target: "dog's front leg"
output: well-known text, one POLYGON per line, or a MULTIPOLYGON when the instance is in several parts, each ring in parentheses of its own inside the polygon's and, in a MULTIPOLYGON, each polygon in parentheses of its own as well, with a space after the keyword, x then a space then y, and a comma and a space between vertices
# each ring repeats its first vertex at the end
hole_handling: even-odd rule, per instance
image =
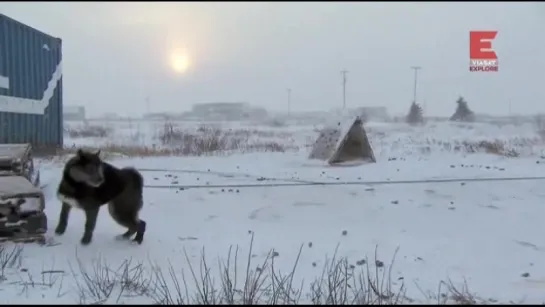
POLYGON ((66 230, 70 212, 71 210, 71 206, 63 202, 59 218, 58 224, 54 232, 58 235, 63 235, 66 230))
POLYGON ((85 210, 86 219, 84 232, 83 236, 81 240, 81 244, 86 245, 90 243, 92 239, 93 233, 95 228, 98 215, 99 211, 99 208, 92 208, 94 209, 89 209, 85 210))

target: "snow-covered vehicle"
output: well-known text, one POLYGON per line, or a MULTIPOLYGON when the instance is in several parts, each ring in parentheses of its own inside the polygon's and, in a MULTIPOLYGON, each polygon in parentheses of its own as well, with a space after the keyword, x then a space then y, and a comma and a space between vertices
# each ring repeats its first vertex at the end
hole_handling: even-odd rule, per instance
POLYGON ((21 242, 44 242, 44 235, 47 230, 47 219, 44 212, 45 206, 44 194, 40 187, 40 176, 39 171, 35 168, 32 153, 32 146, 29 144, 0 144, 0 242, 6 241, 21 242))

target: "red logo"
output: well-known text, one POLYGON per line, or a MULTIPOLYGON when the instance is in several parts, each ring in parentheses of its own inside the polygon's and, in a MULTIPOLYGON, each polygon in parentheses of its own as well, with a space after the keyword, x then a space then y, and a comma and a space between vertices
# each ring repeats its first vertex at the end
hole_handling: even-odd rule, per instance
POLYGON ((492 42, 496 37, 498 31, 470 31, 469 53, 470 57, 470 72, 498 72, 498 58, 496 52, 492 48, 492 42))

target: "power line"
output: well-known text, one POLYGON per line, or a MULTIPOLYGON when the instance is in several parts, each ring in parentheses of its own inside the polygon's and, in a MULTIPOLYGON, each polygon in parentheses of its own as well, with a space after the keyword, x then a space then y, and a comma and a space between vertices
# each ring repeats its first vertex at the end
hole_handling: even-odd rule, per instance
POLYGON ((288 88, 287 91, 287 95, 288 111, 288 118, 291 114, 291 93, 292 89, 290 88, 288 88))
POLYGON ((441 179, 419 180, 381 181, 348 181, 342 182, 338 181, 332 182, 294 182, 290 183, 284 182, 279 183, 257 184, 237 184, 231 185, 227 184, 207 185, 153 185, 151 186, 145 185, 144 188, 169 189, 194 189, 227 188, 248 188, 281 187, 323 186, 364 185, 383 185, 406 184, 422 184, 435 183, 476 182, 524 181, 539 180, 545 180, 545 177, 501 177, 495 178, 461 178, 441 179))
POLYGON ((417 84, 418 70, 419 70, 423 67, 417 66, 413 66, 410 68, 414 70, 414 85, 413 100, 416 104, 417 92, 417 84))
POLYGON ((343 92, 343 109, 347 108, 346 107, 346 91, 347 75, 348 71, 346 69, 341 71, 342 76, 343 92))
POLYGON ((251 174, 246 173, 234 172, 224 172, 209 170, 205 171, 199 170, 175 169, 165 169, 143 168, 136 169, 141 172, 153 172, 176 173, 198 174, 209 175, 215 175, 219 177, 226 178, 233 178, 237 177, 241 178, 254 179, 260 181, 279 181, 301 183, 316 183, 313 181, 302 180, 290 178, 275 178, 259 176, 251 174))
POLYGON ((150 111, 150 98, 148 95, 145 100, 146 104, 146 111, 149 115, 150 111))

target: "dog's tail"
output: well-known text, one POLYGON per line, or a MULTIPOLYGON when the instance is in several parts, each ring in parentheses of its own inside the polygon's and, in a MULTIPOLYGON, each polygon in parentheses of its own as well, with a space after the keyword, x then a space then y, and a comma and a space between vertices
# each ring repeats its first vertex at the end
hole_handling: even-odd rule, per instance
POLYGON ((127 168, 123 168, 123 170, 128 178, 130 178, 130 180, 134 188, 138 190, 141 194, 142 191, 143 193, 144 181, 143 177, 139 171, 134 168, 130 167, 125 167, 127 168))

